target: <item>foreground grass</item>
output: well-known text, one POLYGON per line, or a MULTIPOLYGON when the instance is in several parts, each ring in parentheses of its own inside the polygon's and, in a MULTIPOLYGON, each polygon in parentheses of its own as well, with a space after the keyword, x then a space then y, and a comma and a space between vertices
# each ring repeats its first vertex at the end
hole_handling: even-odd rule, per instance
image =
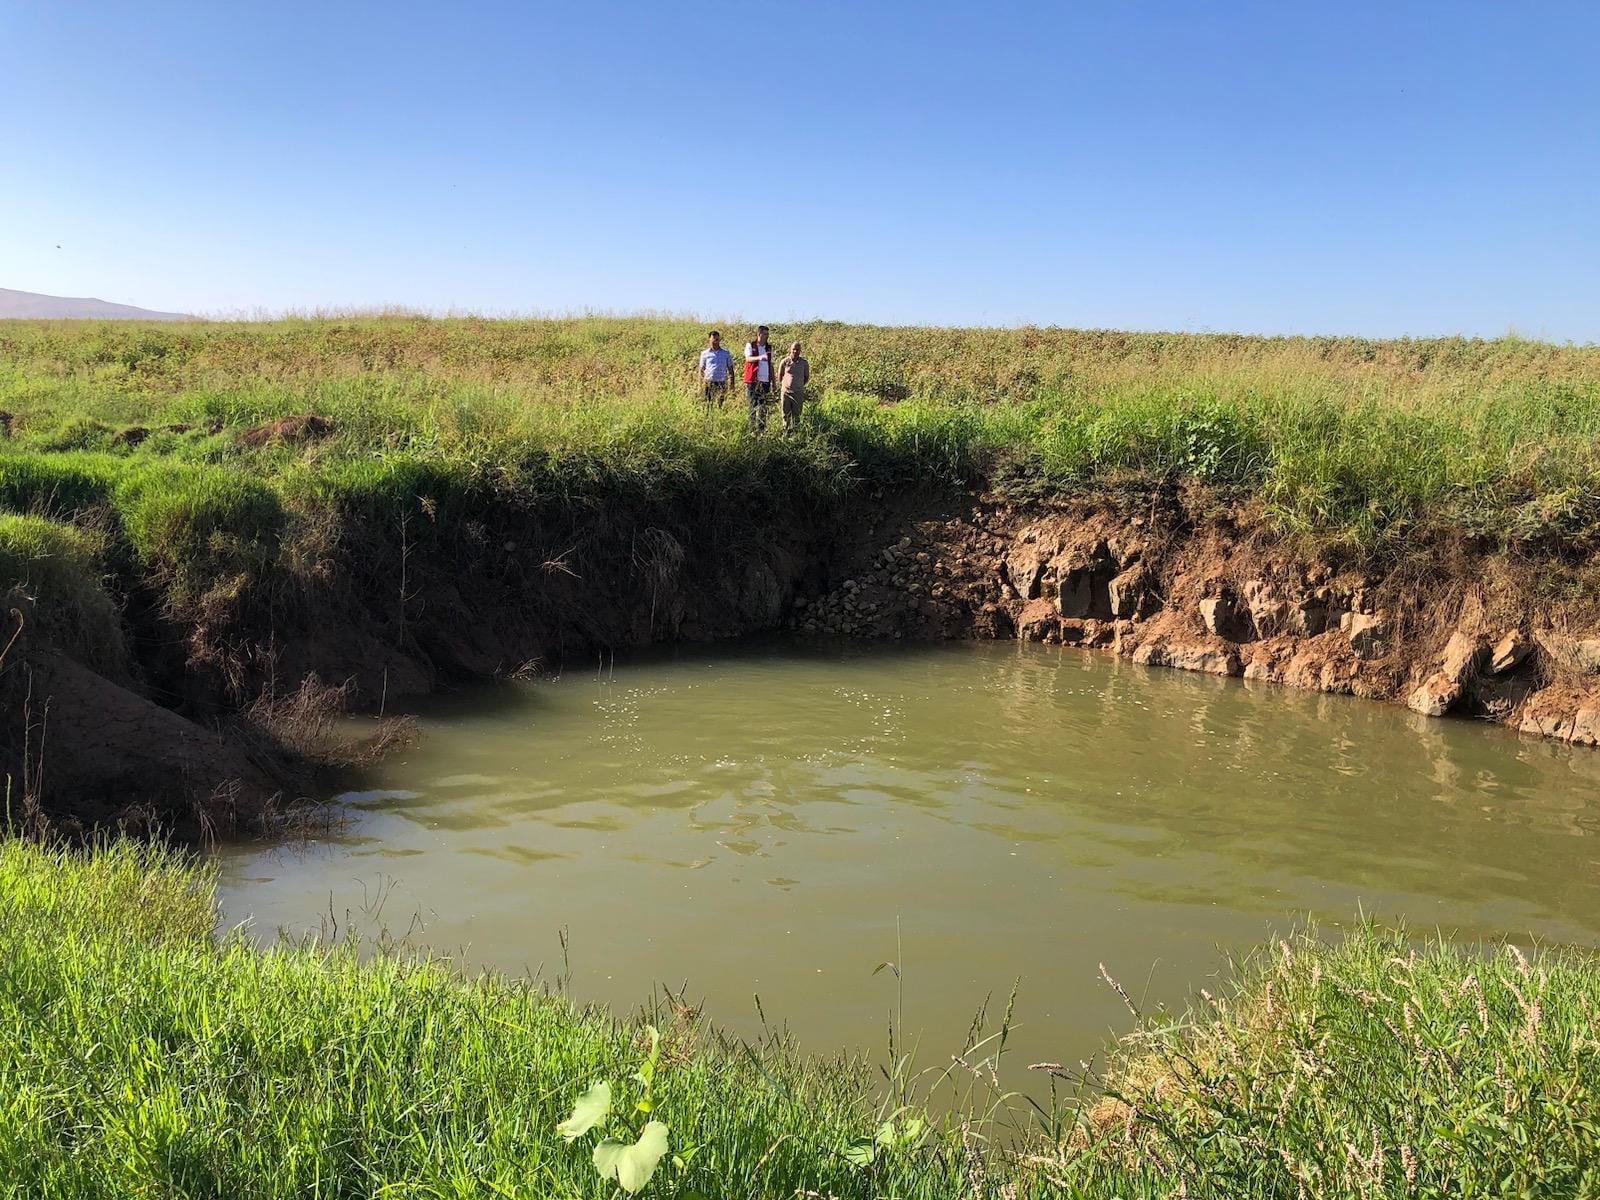
POLYGON ((1241 969, 1234 991, 1175 1022, 1147 1024, 1117 1052, 1103 1099, 1038 1109, 960 1080, 986 1077, 999 1040, 968 1048, 965 1066, 917 1073, 902 1063, 877 1079, 858 1061, 804 1059, 782 1043, 730 1044, 692 1020, 656 1014, 664 1039, 653 1071, 647 1030, 504 978, 463 979, 438 963, 309 946, 257 950, 236 937, 212 938, 211 880, 204 869, 156 849, 121 845, 65 855, 14 840, 0 845, 0 1194, 22 1197, 615 1196, 592 1166, 592 1143, 604 1133, 627 1145, 649 1119, 666 1125, 669 1144, 644 1194, 720 1197, 1586 1196, 1600 1194, 1599 970, 1592 959, 1561 954, 1474 953, 1363 929, 1332 947, 1308 936, 1270 949, 1241 969), (567 1142, 556 1129, 595 1080, 608 1081, 617 1100, 607 1126, 567 1142))

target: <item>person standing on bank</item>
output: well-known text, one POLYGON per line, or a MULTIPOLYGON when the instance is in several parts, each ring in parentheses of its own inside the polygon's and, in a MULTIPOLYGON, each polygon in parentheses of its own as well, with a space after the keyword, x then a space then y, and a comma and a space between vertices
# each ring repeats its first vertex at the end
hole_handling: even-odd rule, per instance
POLYGON ((788 355, 778 364, 778 376, 783 430, 786 434, 798 426, 805 395, 805 389, 809 379, 809 362, 801 355, 802 345, 798 340, 790 345, 788 355))
POLYGON ((729 389, 732 366, 732 355, 720 344, 720 331, 711 330, 708 337, 708 346, 699 353, 698 370, 703 386, 703 395, 708 409, 723 406, 729 389))
POLYGON ((746 344, 744 377, 752 432, 759 434, 766 429, 766 406, 771 396, 773 376, 773 360, 768 327, 758 326, 755 338, 746 344))

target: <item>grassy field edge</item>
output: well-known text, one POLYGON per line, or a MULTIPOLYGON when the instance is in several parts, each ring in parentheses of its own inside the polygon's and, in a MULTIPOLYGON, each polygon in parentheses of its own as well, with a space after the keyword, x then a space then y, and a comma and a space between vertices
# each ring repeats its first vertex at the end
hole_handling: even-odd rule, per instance
POLYGON ((1258 951, 1216 996, 1201 992, 1189 1012, 1141 1019, 1086 1096, 1073 1070, 1040 1063, 1064 1084, 1058 1104, 1033 1106, 998 1089, 1004 1032, 975 1033, 957 1065, 919 1070, 916 1063, 808 1057, 777 1035, 754 1045, 727 1040, 683 1008, 662 1002, 628 1020, 587 1008, 528 981, 462 976, 441 962, 340 944, 255 947, 237 934, 214 935, 213 877, 202 863, 153 846, 119 842, 68 852, 16 840, 0 843, 0 1015, 11 1034, 0 1045, 0 1194, 40 1197, 613 1196, 621 1184, 661 1196, 1144 1197, 1594 1195, 1599 1186, 1600 974, 1593 957, 1569 951, 1457 946, 1363 926, 1332 942, 1310 931, 1258 951), (593 1126, 602 1083, 606 1119, 593 1126))

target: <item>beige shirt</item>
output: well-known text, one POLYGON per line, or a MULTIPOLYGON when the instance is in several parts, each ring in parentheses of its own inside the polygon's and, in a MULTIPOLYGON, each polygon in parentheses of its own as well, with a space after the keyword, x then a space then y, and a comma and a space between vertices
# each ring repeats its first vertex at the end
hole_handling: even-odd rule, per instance
POLYGON ((784 393, 802 394, 809 380, 809 362, 803 357, 792 359, 786 356, 779 363, 779 377, 781 389, 784 393))

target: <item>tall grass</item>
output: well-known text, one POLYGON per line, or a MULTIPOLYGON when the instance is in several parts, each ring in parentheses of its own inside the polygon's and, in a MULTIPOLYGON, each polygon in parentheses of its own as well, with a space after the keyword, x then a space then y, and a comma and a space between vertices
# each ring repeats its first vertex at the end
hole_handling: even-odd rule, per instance
MULTIPOLYGON (((1375 556, 1395 551, 1422 529, 1447 529, 1548 550, 1589 550, 1600 534, 1600 346, 1560 346, 1512 338, 1397 340, 1232 337, 1059 330, 895 329, 816 322, 776 328, 775 339, 805 341, 817 393, 803 438, 751 442, 737 405, 708 416, 695 398, 690 365, 704 329, 684 321, 645 319, 493 321, 389 317, 160 325, 10 322, 0 327, 0 406, 15 417, 6 479, 22 469, 15 459, 73 453, 216 467, 261 479, 279 493, 294 485, 329 494, 351 479, 372 487, 387 472, 404 491, 408 474, 427 469, 463 488, 628 486, 717 488, 724 479, 773 480, 784 494, 825 497, 857 485, 986 485, 1027 497, 1091 491, 1116 483, 1195 477, 1260 503, 1288 529, 1375 556), (338 434, 311 447, 240 448, 238 429, 301 411, 332 417, 338 434), (132 425, 151 432, 137 444, 116 436, 132 425)), ((81 499, 87 463, 70 460, 54 490, 0 481, 0 501, 14 509, 48 496, 81 499)), ((174 473, 160 486, 178 492, 206 486, 204 473, 174 473)))
MULTIPOLYGON (((584 1142, 570 1144, 556 1130, 595 1080, 650 1098, 648 1118, 668 1126, 668 1149, 643 1194, 691 1197, 1275 1197, 1594 1196, 1600 1189, 1600 969, 1589 955, 1452 946, 1361 926, 1336 944, 1306 932, 1244 962, 1223 997, 1200 996, 1183 1018, 1145 1021, 1116 1051, 1101 1094, 1082 1095, 1074 1070, 1034 1063, 1065 1082, 1057 1103, 1029 1105, 997 1087, 1002 1035, 973 1042, 950 1064, 921 1071, 898 1046, 878 1076, 857 1058, 807 1058, 777 1036, 751 1046, 726 1040, 670 1000, 622 1021, 521 980, 461 976, 442 963, 334 943, 255 948, 237 935, 214 936, 211 871, 159 848, 118 843, 70 853, 13 840, 0 848, 0 1195, 39 1197, 609 1197, 584 1142)), ((626 1107, 601 1132, 626 1141, 626 1107)))

